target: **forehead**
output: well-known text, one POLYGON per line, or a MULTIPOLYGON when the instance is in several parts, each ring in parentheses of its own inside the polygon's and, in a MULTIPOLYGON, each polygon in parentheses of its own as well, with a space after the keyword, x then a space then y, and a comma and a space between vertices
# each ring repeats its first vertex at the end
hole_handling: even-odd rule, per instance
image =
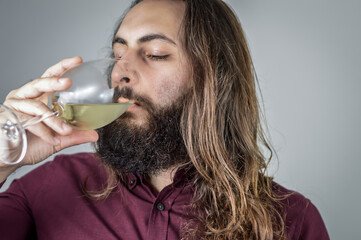
POLYGON ((148 33, 160 33, 165 34, 170 37, 177 42, 180 26, 183 19, 185 4, 183 1, 161 0, 145 0, 134 7, 127 13, 121 25, 118 30, 116 35, 128 38, 136 38, 148 33))

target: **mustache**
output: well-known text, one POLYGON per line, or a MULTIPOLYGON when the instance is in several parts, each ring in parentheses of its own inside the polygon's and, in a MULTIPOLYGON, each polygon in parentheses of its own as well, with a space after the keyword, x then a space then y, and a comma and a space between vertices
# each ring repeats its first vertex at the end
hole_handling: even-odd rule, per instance
POLYGON ((132 88, 128 87, 124 87, 121 89, 120 90, 118 86, 114 89, 113 102, 116 103, 120 97, 122 97, 128 99, 132 101, 135 101, 135 104, 142 106, 144 108, 149 111, 153 112, 155 109, 155 107, 151 100, 147 97, 136 94, 132 88))

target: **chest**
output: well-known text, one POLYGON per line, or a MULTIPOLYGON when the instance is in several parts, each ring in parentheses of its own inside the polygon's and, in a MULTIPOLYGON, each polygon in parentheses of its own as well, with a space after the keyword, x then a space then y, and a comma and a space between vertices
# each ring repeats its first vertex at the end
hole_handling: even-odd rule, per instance
POLYGON ((97 201, 93 201, 87 198, 80 192, 67 193, 66 195, 59 194, 56 198, 50 197, 48 204, 38 205, 34 215, 34 220, 38 239, 108 239, 141 239, 148 240, 179 239, 182 226, 186 223, 189 218, 189 207, 191 199, 190 189, 184 188, 166 188, 156 196, 150 190, 143 186, 135 186, 130 189, 124 186, 105 200, 97 201))

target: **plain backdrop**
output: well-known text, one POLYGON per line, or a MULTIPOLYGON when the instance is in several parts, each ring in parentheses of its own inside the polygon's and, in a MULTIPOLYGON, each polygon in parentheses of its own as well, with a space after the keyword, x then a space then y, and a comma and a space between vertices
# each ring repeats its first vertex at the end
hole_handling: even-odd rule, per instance
MULTIPOLYGON (((331 239, 355 239, 360 235, 361 197, 360 188, 361 120, 360 97, 361 83, 361 25, 361 1, 312 0, 294 1, 283 0, 265 1, 251 1, 229 0, 228 2, 238 15, 247 36, 259 80, 264 102, 264 110, 273 144, 278 154, 270 170, 276 181, 288 188, 301 192, 317 206, 327 226, 331 239)), ((45 69, 64 58, 79 55, 86 61, 107 56, 109 52, 112 32, 116 21, 131 1, 119 0, 92 1, 86 0, 0 0, 0 102, 3 102, 8 92, 35 78, 39 77, 45 69)), ((34 167, 24 167, 10 177, 2 190, 6 189, 13 178, 17 178, 34 167)), ((90 144, 68 149, 62 152, 92 151, 90 144)))

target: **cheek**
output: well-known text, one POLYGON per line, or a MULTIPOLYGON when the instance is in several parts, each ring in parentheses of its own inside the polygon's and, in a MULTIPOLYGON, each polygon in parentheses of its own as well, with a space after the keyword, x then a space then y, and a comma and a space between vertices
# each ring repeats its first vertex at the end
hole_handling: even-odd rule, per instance
POLYGON ((189 77, 187 73, 182 70, 180 70, 167 76, 162 76, 162 81, 158 81, 158 83, 155 89, 155 93, 156 97, 155 101, 159 106, 163 107, 171 105, 174 101, 176 99, 189 88, 189 77))

